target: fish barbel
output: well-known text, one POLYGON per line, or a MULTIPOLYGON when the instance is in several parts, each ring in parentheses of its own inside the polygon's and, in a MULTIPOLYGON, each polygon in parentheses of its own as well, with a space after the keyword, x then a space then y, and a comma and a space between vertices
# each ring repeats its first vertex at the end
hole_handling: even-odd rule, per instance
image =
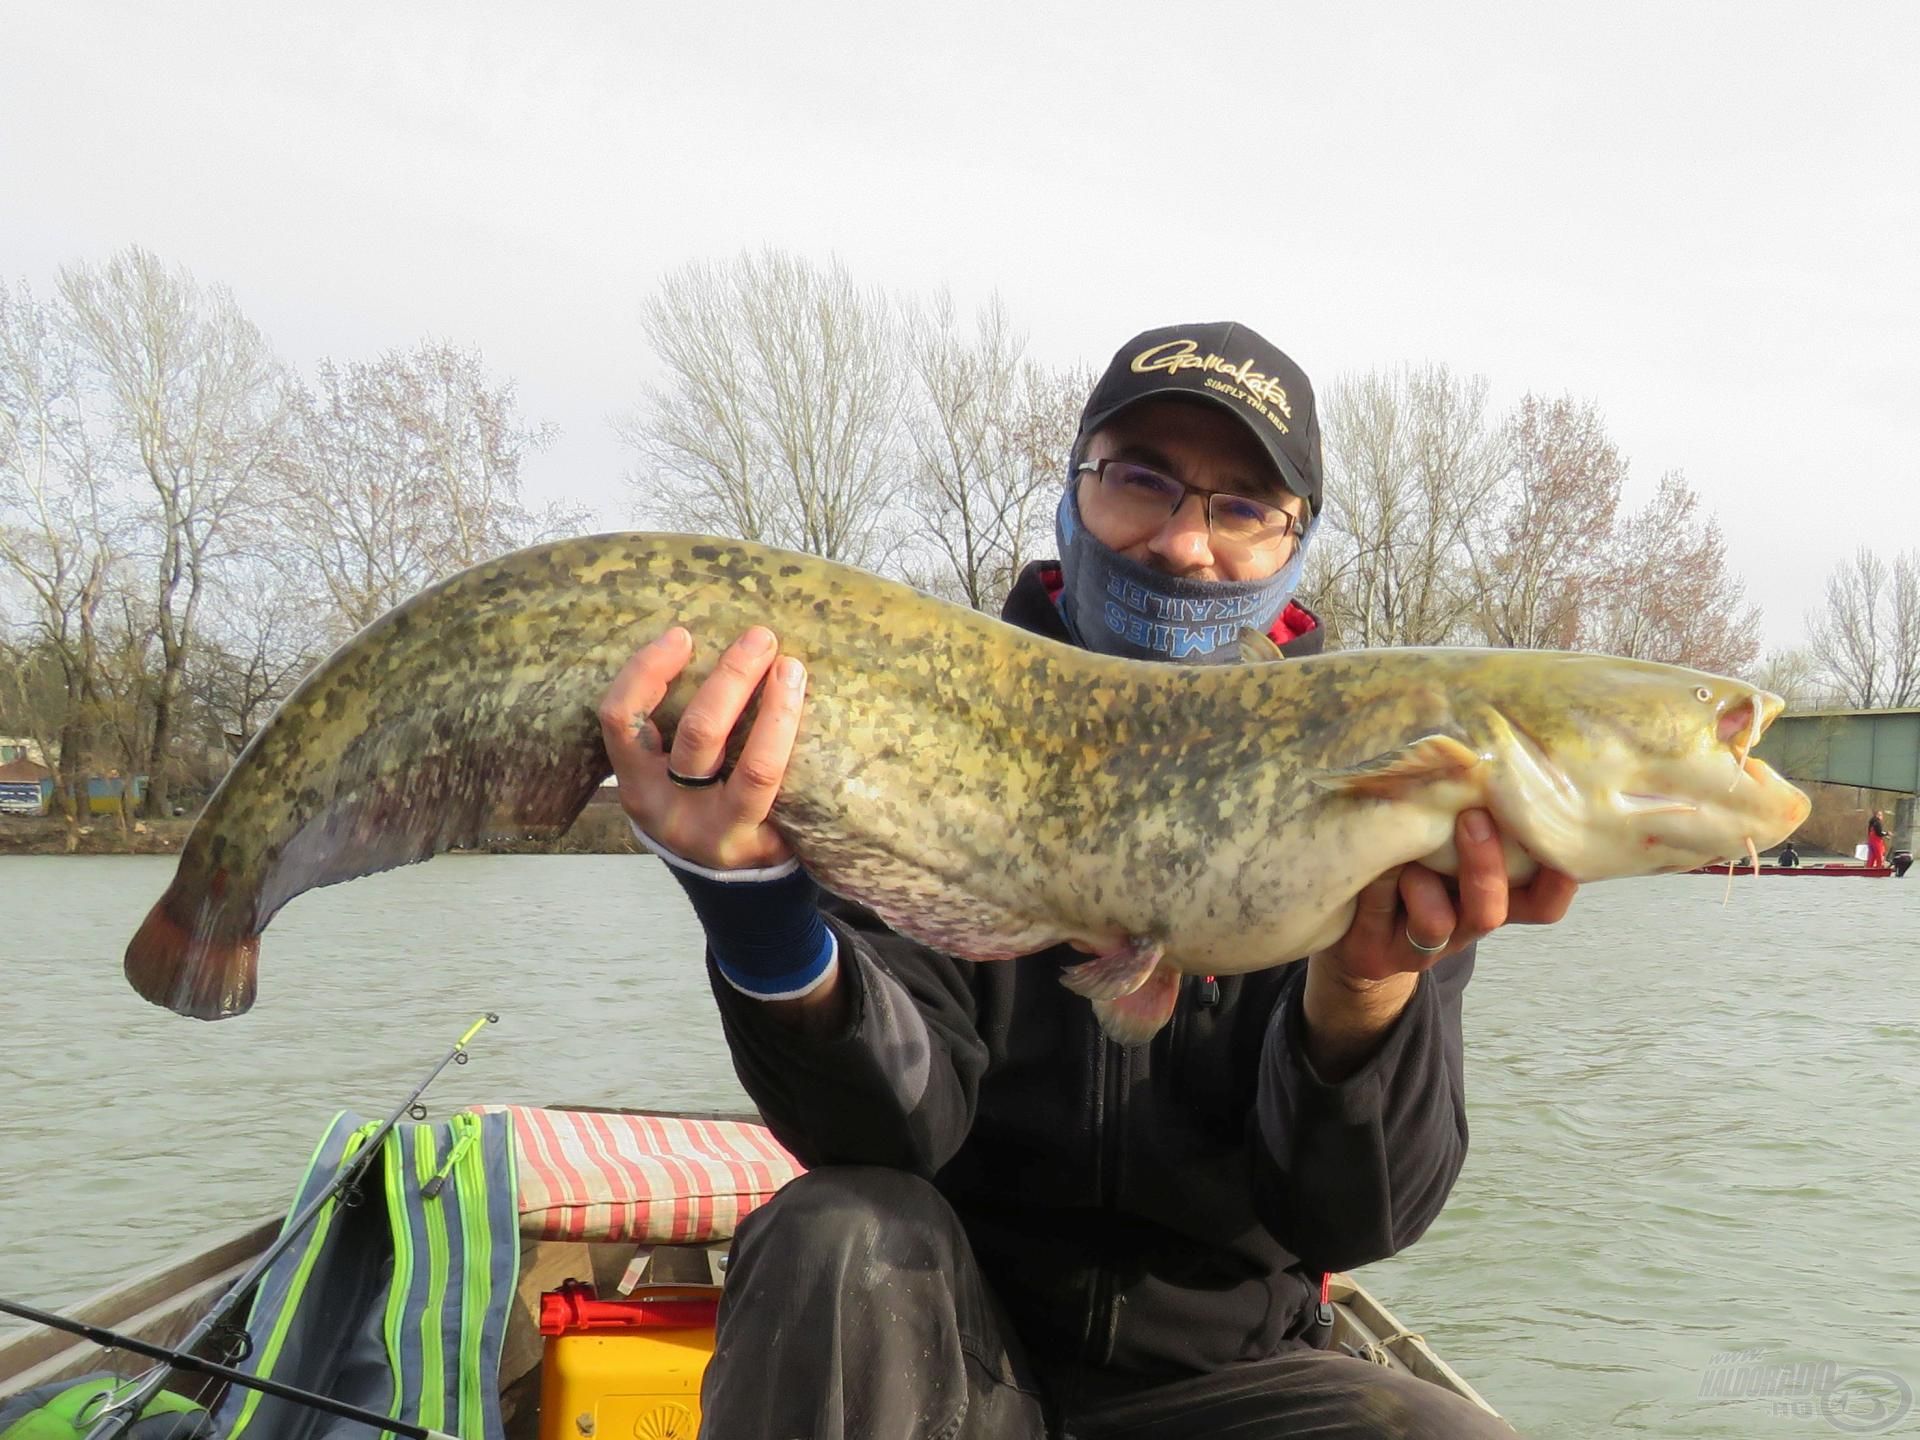
POLYGON ((1101 956, 1063 974, 1118 1040, 1145 1040, 1170 1012, 1180 973, 1243 973, 1307 955, 1345 933, 1359 889, 1394 866, 1418 860, 1451 874, 1454 818, 1473 805, 1493 812, 1515 881, 1544 863, 1582 881, 1689 870, 1751 841, 1772 845, 1806 818, 1807 798, 1748 753, 1783 702, 1740 682, 1662 665, 1590 655, 1483 649, 1351 651, 1280 663, 1180 667, 1093 655, 842 565, 744 543, 681 535, 611 534, 546 544, 480 565, 423 592, 369 626, 309 675, 249 744, 190 832, 175 877, 126 950, 125 973, 142 997, 199 1019, 231 1017, 254 1003, 259 933, 295 895, 499 836, 563 832, 609 772, 596 713, 601 694, 636 647, 677 623, 699 639, 697 654, 652 716, 669 744, 680 713, 731 637, 763 623, 808 667, 808 694, 774 820, 814 878, 913 938, 975 961, 1014 958, 1065 940, 1101 956))

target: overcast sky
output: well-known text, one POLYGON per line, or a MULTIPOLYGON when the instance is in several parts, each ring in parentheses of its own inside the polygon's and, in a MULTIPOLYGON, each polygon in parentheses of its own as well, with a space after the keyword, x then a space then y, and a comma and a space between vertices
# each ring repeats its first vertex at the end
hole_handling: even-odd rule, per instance
POLYGON ((137 243, 229 287, 291 362, 360 358, 431 335, 470 344, 566 437, 528 472, 536 497, 566 495, 629 524, 609 415, 631 404, 650 371, 635 317, 658 277, 681 263, 769 243, 847 262, 861 280, 919 293, 944 284, 969 303, 998 289, 1044 359, 1102 361, 1132 332, 1187 319, 1237 318, 1261 330, 1318 378, 1409 359, 1487 375, 1503 405, 1529 389, 1596 399, 1634 468, 1634 499, 1681 468, 1717 515, 1773 645, 1796 642, 1831 564, 1858 546, 1920 547, 1920 4, 1446 4, 616 4, 121 4, 0 0, 0 270, 47 293, 59 266, 137 243))

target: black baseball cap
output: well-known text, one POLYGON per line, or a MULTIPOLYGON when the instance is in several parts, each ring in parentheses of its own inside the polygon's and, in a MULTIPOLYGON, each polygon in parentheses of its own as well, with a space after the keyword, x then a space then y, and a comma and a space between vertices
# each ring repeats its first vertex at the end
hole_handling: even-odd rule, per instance
POLYGON ((1288 490, 1308 501, 1311 513, 1319 513, 1322 494, 1322 448, 1312 387, 1305 373, 1285 354, 1248 327, 1230 321, 1165 327, 1141 333, 1121 347, 1091 393, 1080 420, 1081 440, 1133 404, 1152 398, 1183 398, 1213 403, 1242 421, 1273 460, 1288 490))

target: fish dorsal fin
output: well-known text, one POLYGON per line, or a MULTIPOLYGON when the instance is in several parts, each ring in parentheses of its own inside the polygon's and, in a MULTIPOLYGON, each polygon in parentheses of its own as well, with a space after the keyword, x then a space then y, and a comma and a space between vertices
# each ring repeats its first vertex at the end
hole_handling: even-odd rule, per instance
POLYGON ((1482 757, 1453 737, 1434 733, 1351 767, 1319 772, 1311 777, 1313 785, 1330 791, 1392 798, 1420 785, 1462 777, 1482 763, 1482 757))
POLYGON ((1240 660, 1245 663, 1268 663, 1283 660, 1285 656, 1279 646, 1268 634, 1251 629, 1244 629, 1239 633, 1237 649, 1240 660))

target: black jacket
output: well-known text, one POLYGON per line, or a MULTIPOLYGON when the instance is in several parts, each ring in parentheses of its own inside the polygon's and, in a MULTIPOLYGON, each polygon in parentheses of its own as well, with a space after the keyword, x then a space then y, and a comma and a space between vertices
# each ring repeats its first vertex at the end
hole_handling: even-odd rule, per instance
MULTIPOLYGON (((1057 983, 1060 967, 1086 959, 1064 946, 1011 962, 974 965, 897 936, 861 908, 833 900, 825 908, 837 935, 852 1014, 845 1032, 822 1041, 784 1025, 711 973, 738 1076, 776 1134, 805 1164, 885 1164, 930 1176, 962 1217, 979 1260, 1030 1351, 1152 1376, 1195 1372, 1269 1355, 1309 1325, 1321 1274, 1390 1256, 1418 1237, 1439 1212, 1466 1154, 1460 1002, 1473 965, 1470 949, 1429 972, 1372 1060, 1342 1083, 1324 1084, 1305 1061, 1301 1043, 1304 962, 1216 980, 1186 977, 1174 1018, 1147 1046, 1129 1049, 1105 1040, 1087 1003, 1057 983)), ((1039 566, 1028 568, 1005 606, 1006 619, 1065 640, 1039 566)), ((1320 648, 1318 626, 1282 647, 1294 655, 1320 648)))

